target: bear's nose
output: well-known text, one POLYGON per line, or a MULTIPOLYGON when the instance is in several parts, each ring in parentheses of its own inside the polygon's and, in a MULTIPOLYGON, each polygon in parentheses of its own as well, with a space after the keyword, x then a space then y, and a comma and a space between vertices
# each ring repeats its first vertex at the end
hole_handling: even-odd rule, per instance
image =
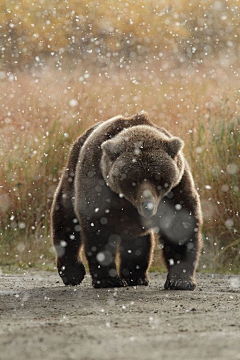
POLYGON ((151 217, 153 215, 154 211, 154 205, 153 201, 143 201, 141 204, 143 212, 143 215, 146 217, 151 217))

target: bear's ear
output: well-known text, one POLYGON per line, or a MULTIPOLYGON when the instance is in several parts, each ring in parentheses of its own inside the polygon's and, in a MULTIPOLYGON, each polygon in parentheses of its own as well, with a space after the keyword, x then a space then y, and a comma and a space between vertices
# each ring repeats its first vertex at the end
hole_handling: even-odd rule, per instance
POLYGON ((181 151, 184 145, 184 143, 180 138, 174 137, 168 141, 167 144, 167 151, 169 155, 173 158, 181 151))
POLYGON ((116 160, 116 159, 124 150, 125 146, 123 141, 117 141, 113 139, 112 140, 108 140, 102 143, 101 148, 107 155, 111 160, 116 160))

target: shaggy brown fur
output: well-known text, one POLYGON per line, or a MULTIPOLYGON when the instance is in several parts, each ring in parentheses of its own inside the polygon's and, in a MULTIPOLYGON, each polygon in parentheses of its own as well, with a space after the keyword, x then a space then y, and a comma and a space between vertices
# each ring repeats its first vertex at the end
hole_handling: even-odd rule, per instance
POLYGON ((168 271, 165 289, 193 290, 196 285, 194 277, 201 246, 201 225, 202 221, 200 203, 189 167, 182 153, 183 141, 151 123, 146 115, 142 114, 127 118, 120 116, 99 124, 85 132, 75 143, 70 153, 68 162, 56 192, 52 210, 52 235, 57 254, 57 265, 60 276, 66 285, 78 285, 84 277, 85 271, 80 254, 83 243, 94 287, 113 287, 129 285, 147 285, 149 281, 147 272, 151 261, 153 245, 153 232, 160 234, 163 245, 163 254, 168 271), (115 257, 118 250, 120 254, 120 273, 116 270, 115 257))

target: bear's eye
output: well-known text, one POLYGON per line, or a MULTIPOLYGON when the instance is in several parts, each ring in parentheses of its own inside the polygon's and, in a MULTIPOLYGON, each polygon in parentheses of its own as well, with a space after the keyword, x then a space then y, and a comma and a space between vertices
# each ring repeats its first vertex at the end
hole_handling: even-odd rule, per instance
POLYGON ((136 187, 135 186, 137 185, 136 182, 132 182, 132 186, 136 187))
POLYGON ((158 174, 153 177, 153 181, 156 186, 161 185, 159 184, 163 181, 161 181, 161 176, 158 174))
POLYGON ((124 173, 123 172, 120 176, 121 180, 125 180, 127 177, 128 176, 124 173))

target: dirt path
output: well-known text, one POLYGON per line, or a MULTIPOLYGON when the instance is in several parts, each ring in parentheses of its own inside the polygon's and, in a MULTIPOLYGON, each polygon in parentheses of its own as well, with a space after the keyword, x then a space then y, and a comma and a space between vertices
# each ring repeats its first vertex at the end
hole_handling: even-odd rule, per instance
POLYGON ((95 290, 90 285, 89 275, 81 286, 74 288, 63 287, 56 273, 38 272, 31 275, 1 275, 0 280, 0 360, 54 359, 59 360, 102 360, 165 359, 202 359, 231 360, 240 359, 240 276, 198 275, 198 289, 193 292, 163 291, 165 275, 151 274, 151 285, 147 287, 95 290))

